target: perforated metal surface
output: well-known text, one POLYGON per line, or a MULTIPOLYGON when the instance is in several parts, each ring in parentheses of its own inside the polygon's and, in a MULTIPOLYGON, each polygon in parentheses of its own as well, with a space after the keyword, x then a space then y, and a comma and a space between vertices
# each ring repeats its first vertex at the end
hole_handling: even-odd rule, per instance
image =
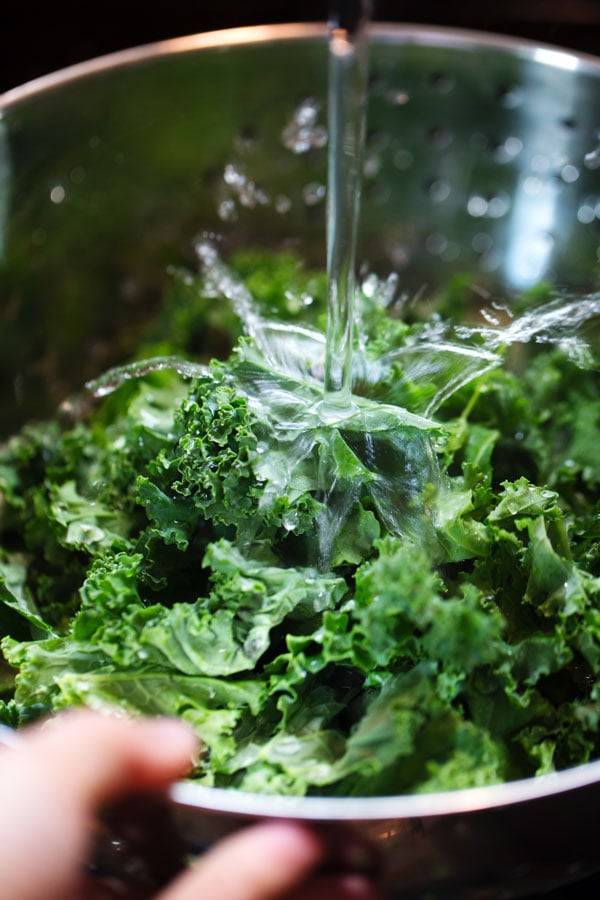
MULTIPOLYGON (((597 66, 553 49, 432 31, 397 30, 392 35, 374 30, 361 252, 363 261, 400 271, 407 287, 437 286, 457 271, 478 274, 481 281, 509 291, 527 289, 542 279, 570 288, 594 286, 598 281, 600 248, 600 108, 597 66)), ((276 123, 262 129, 260 119, 244 127, 250 139, 233 144, 231 162, 268 196, 298 206, 318 207, 324 196, 324 151, 314 144, 303 155, 304 168, 293 166, 293 178, 285 184, 277 179, 277 170, 287 171, 276 123)), ((249 222, 232 192, 223 218, 249 222)), ((301 235, 313 227, 310 212, 300 217, 301 235)), ((317 106, 322 101, 321 86, 315 84, 317 106)))
MULTIPOLYGON (((145 312, 162 291, 167 263, 192 260, 192 243, 199 230, 212 229, 223 235, 224 246, 294 247, 316 265, 324 262, 326 148, 323 139, 326 49, 323 26, 285 26, 196 36, 99 60, 0 97, 0 300, 10 312, 0 338, 0 374, 8 385, 19 371, 17 406, 13 389, 5 399, 0 421, 6 429, 55 403, 83 377, 92 376, 126 353, 145 312), (305 98, 315 99, 318 136, 304 152, 294 152, 284 133, 305 98)), ((600 210, 600 133, 600 64, 557 50, 462 32, 381 25, 373 30, 368 144, 359 261, 380 271, 398 270, 403 290, 432 292, 456 273, 467 273, 473 284, 506 295, 546 279, 568 290, 595 287, 599 282, 600 210)))
POLYGON ((374 65, 371 113, 372 143, 382 143, 381 195, 373 184, 372 205, 380 203, 386 230, 386 249, 395 263, 423 280, 447 278, 448 270, 479 271, 491 281, 515 290, 530 287, 543 277, 572 287, 596 282, 600 234, 600 160, 592 155, 599 142, 600 104, 597 69, 580 64, 575 57, 543 48, 495 47, 475 44, 460 46, 436 46, 424 53, 422 47, 404 47, 401 54, 385 47, 374 65))

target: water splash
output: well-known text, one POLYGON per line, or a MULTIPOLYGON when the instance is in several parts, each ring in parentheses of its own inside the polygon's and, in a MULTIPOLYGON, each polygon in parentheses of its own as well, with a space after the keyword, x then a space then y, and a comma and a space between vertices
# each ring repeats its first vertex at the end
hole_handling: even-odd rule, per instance
MULTIPOLYGON (((600 315, 600 292, 581 296, 560 296, 516 316, 507 305, 493 301, 479 311, 486 324, 458 325, 435 314, 420 329, 408 335, 401 346, 375 357, 369 353, 369 335, 360 314, 365 312, 357 303, 356 318, 356 337, 351 377, 353 383, 375 387, 388 381, 392 367, 402 366, 402 376, 396 375, 396 384, 377 394, 379 400, 395 405, 404 382, 433 385, 435 392, 422 412, 429 417, 454 393, 475 378, 504 363, 506 348, 518 343, 555 345, 579 366, 590 366, 593 360, 589 345, 583 333, 584 327, 600 315)), ((326 336, 314 328, 265 319, 260 313, 250 292, 221 259, 214 245, 204 236, 195 246, 202 265, 205 293, 229 300, 266 364, 275 371, 311 383, 313 388, 322 390, 324 379, 326 336)), ((362 294, 370 303, 396 315, 412 304, 406 294, 398 293, 398 275, 394 273, 382 280, 371 274, 362 279, 362 294)), ((330 398, 329 408, 343 410, 345 405, 330 398)))
MULTIPOLYGON (((205 293, 229 299, 241 320, 249 342, 241 342, 230 368, 237 387, 246 397, 254 414, 270 437, 255 461, 258 476, 264 478, 264 503, 281 496, 295 497, 302 491, 304 470, 317 455, 319 461, 318 494, 321 505, 316 521, 317 563, 324 569, 330 565, 337 539, 361 499, 376 510, 379 520, 393 533, 422 535, 428 526, 425 496, 429 487, 440 480, 431 438, 440 428, 425 416, 415 415, 400 406, 361 396, 324 392, 326 337, 315 329, 264 319, 249 291, 229 270, 210 241, 203 237, 195 246, 205 280, 205 293)), ((395 292, 396 278, 383 283, 387 299, 395 292)), ((357 353, 353 361, 360 370, 365 354, 357 353)))
MULTIPOLYGON (((207 235, 195 244, 202 270, 203 292, 218 301, 231 303, 248 335, 237 347, 228 367, 236 387, 244 396, 265 433, 254 462, 258 477, 264 481, 263 502, 267 504, 284 495, 293 500, 316 482, 321 505, 316 520, 316 561, 323 569, 331 565, 338 537, 363 501, 390 533, 411 536, 421 542, 433 542, 436 491, 442 483, 433 442, 442 429, 432 418, 441 405, 468 382, 505 363, 507 348, 516 343, 554 344, 580 365, 588 364, 592 353, 582 333, 585 327, 600 315, 600 294, 556 298, 518 316, 489 297, 482 324, 456 325, 433 314, 425 324, 407 331, 399 346, 379 354, 372 351, 367 314, 359 329, 353 358, 352 381, 354 392, 346 396, 325 393, 325 335, 313 328, 264 319, 249 289, 228 268, 207 235), (414 387, 422 391, 422 399, 412 403, 410 413, 406 408, 408 395, 414 387), (306 473, 317 460, 319 471, 308 483, 306 473)), ((106 396, 126 381, 169 369, 188 379, 207 374, 207 366, 173 357, 160 357, 115 368, 86 386, 97 397, 106 396)), ((368 302, 381 312, 398 312, 411 305, 398 289, 398 276, 382 280, 367 274, 361 285, 366 314, 368 302)), ((295 528, 294 513, 290 513, 283 527, 295 528)))
MULTIPOLYGON (((326 336, 311 328, 264 319, 246 286, 224 265, 211 241, 203 237, 195 244, 207 294, 230 301, 250 340, 240 343, 228 370, 269 437, 257 452, 256 469, 264 477, 264 499, 302 494, 305 468, 318 457, 317 492, 322 505, 316 519, 319 565, 330 565, 337 537, 360 502, 366 500, 389 532, 426 538, 431 522, 427 507, 440 478, 431 438, 441 429, 430 417, 455 391, 503 362, 506 346, 532 342, 555 344, 581 365, 590 363, 589 349, 579 332, 584 323, 600 311, 599 295, 568 303, 559 299, 504 324, 491 310, 483 310, 484 325, 455 326, 435 317, 398 347, 378 356, 370 356, 368 336, 356 309, 355 260, 364 151, 367 74, 366 28, 371 6, 369 0, 338 4, 341 13, 330 25, 328 133, 317 122, 319 107, 313 99, 304 100, 282 133, 283 144, 294 153, 304 153, 329 141, 327 203, 327 251, 328 299, 326 336), (426 386, 419 414, 404 409, 408 385, 426 386), (352 394, 358 380, 366 396, 352 394)), ((218 213, 226 222, 237 217, 238 207, 270 206, 273 198, 239 167, 229 162, 222 173, 225 192, 218 213)), ((112 370, 87 387, 100 398, 128 380, 168 368, 187 378, 206 373, 205 367, 168 356, 112 370)), ((468 212, 475 217, 501 218, 510 209, 510 200, 505 194, 488 199, 473 195, 468 202, 468 212)), ((431 235, 429 251, 448 258, 461 249, 441 235, 431 235)), ((302 192, 306 205, 316 205, 326 196, 323 184, 308 184, 302 192)), ((510 137, 502 147, 503 158, 510 159, 522 150, 522 142, 510 137)), ((448 195, 448 185, 435 181, 433 199, 442 202, 448 195)), ((565 182, 579 178, 577 167, 568 165, 560 173, 565 182)), ((366 163, 366 174, 378 172, 379 160, 375 154, 366 163)), ((379 286, 371 280, 362 284, 376 301, 379 286)), ((596 168, 596 150, 584 159, 588 168, 596 168)), ((387 283, 388 293, 396 294, 397 276, 387 283)), ((279 199, 279 212, 289 209, 288 198, 279 199)), ((380 302, 386 309, 391 303, 384 294, 380 302)), ((405 168, 405 162, 396 154, 396 166, 405 168)))
POLYGON ((303 100, 295 110, 290 121, 282 131, 282 141, 285 147, 296 154, 306 153, 310 150, 323 148, 327 142, 327 131, 323 126, 318 124, 318 119, 320 111, 320 103, 315 99, 310 97, 303 100))
POLYGON ((85 389, 98 399, 104 398, 117 390, 120 386, 129 381, 139 379, 150 374, 163 371, 173 371, 185 379, 197 378, 207 373, 208 369, 205 365, 171 356, 155 357, 112 368, 105 372, 99 378, 86 382, 85 389))
POLYGON ((267 442, 260 449, 254 464, 258 476, 264 479, 263 503, 271 503, 281 495, 293 499, 306 490, 308 471, 318 470, 308 481, 321 504, 316 520, 316 564, 325 569, 330 567, 337 539, 360 501, 375 510, 379 520, 391 533, 422 536, 429 527, 425 498, 429 487, 438 483, 439 473, 431 439, 441 428, 434 422, 400 407, 356 396, 341 403, 330 395, 323 396, 321 381, 293 378, 294 365, 276 371, 268 365, 253 343, 241 343, 230 368, 237 389, 244 394, 254 415, 264 426, 267 442))
POLYGON ((203 235, 195 244, 196 255, 200 263, 204 281, 204 293, 217 299, 227 298, 242 323, 245 332, 252 340, 261 353, 265 362, 277 371, 286 371, 293 376, 323 380, 325 353, 325 335, 313 328, 265 319, 259 312, 253 297, 244 283, 235 276, 222 260, 215 246, 207 235, 203 235))
POLYGON ((396 377, 396 383, 390 386, 383 397, 389 402, 400 402, 404 397, 406 386, 410 384, 430 384, 435 390, 423 409, 424 415, 431 416, 455 393, 470 382, 502 364, 504 357, 490 351, 442 340, 424 338, 390 352, 379 359, 377 377, 381 381, 386 381, 392 368, 397 363, 401 363, 403 375, 396 377))
POLYGON ((404 344, 363 366, 361 379, 372 384, 389 382, 389 387, 378 395, 388 403, 403 403, 407 385, 430 385, 433 393, 421 410, 425 416, 432 416, 452 395, 475 379, 504 364, 508 348, 516 344, 545 344, 555 346, 582 369, 594 365, 593 353, 582 332, 585 326, 600 316, 600 294, 594 293, 580 297, 559 297, 517 316, 505 305, 496 303, 479 311, 486 325, 456 325, 435 315, 415 334, 408 337, 404 344), (394 379, 389 377, 395 368, 394 379))
POLYGON ((243 207, 251 208, 268 205, 271 201, 270 195, 252 179, 245 174, 240 167, 233 163, 227 163, 224 169, 223 178, 224 182, 243 207))
MULTIPOLYGON (((316 523, 317 562, 323 569, 329 566, 337 539, 360 499, 368 499, 382 523, 394 533, 422 533, 427 520, 424 497, 428 486, 440 479, 431 438, 440 428, 427 417, 411 413, 400 406, 361 396, 324 394, 326 338, 322 333, 309 327, 269 320, 262 316, 248 288, 228 268, 207 236, 201 237, 195 247, 202 269, 205 293, 231 302, 249 339, 238 346, 230 367, 237 389, 245 395, 255 417, 263 424, 269 439, 255 460, 257 474, 264 479, 263 503, 281 496, 296 497, 304 484, 302 472, 316 455, 319 459, 318 491, 321 506, 316 523)), ((387 299, 395 292, 396 279, 383 283, 387 299)), ((354 362, 361 369, 363 354, 357 352, 354 362)))
POLYGON ((573 362, 582 367, 592 366, 593 361, 589 345, 581 334, 581 328, 600 314, 600 293, 592 293, 587 295, 576 297, 558 297, 513 319, 505 326, 455 326, 454 331, 456 337, 462 340, 480 339, 486 349, 493 352, 518 343, 526 344, 533 343, 554 345, 563 351, 573 362))

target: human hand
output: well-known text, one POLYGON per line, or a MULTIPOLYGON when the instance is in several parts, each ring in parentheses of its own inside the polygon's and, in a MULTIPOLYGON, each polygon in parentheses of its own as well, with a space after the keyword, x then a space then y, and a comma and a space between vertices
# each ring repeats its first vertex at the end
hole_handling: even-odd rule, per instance
MULTIPOLYGON (((139 791, 160 791, 189 770, 198 742, 185 725, 170 719, 129 720, 86 712, 71 712, 25 731, 17 749, 3 753, 0 762, 0 900, 63 900, 67 897, 85 900, 90 896, 80 885, 81 872, 92 842, 95 815, 102 805, 139 791)), ((370 885, 361 876, 314 877, 314 870, 323 859, 325 851, 318 837, 305 827, 289 823, 255 825, 224 840, 166 888, 157 900, 310 900, 370 900, 375 896, 370 885)))

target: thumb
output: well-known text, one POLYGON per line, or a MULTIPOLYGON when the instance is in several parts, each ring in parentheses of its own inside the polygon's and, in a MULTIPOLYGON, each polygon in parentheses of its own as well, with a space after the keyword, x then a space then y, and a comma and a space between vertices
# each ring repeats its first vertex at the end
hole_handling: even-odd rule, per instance
POLYGON ((166 719, 134 721, 84 712, 76 712, 61 716, 27 732, 21 747, 2 758, 0 768, 0 795, 4 799, 0 825, 0 867, 3 877, 0 887, 0 900, 30 900, 65 896, 69 886, 78 876, 88 845, 93 815, 98 805, 137 790, 160 790, 188 770, 197 747, 195 738, 181 723, 166 719))

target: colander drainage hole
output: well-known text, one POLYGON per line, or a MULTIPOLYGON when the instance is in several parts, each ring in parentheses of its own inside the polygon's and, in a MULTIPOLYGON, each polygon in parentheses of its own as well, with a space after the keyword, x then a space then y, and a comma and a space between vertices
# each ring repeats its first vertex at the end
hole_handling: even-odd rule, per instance
POLYGON ((455 86, 455 78, 448 73, 443 71, 434 71, 429 75, 428 82, 430 87, 443 94, 447 94, 451 92, 455 86))

